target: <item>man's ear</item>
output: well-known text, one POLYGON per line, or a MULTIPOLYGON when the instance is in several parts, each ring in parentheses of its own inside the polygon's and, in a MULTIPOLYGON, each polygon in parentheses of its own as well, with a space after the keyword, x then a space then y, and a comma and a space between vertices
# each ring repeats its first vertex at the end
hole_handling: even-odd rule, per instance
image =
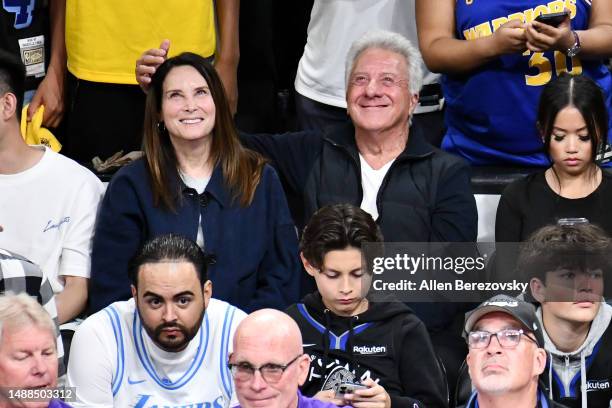
POLYGON ((411 94, 410 97, 411 108, 410 111, 410 115, 411 117, 419 102, 419 94, 417 93, 415 94, 411 94))
POLYGON ((211 297, 212 297, 212 282, 208 279, 204 284, 202 289, 203 295, 204 304, 204 308, 207 308, 211 297))
POLYGON ((547 354, 544 348, 537 348, 534 353, 534 371, 533 375, 538 376, 543 373, 545 369, 547 360, 547 354))
POLYGON ((16 111, 21 108, 17 106, 17 98, 12 92, 8 92, 0 97, 0 116, 3 121, 7 121, 16 116, 16 111))
POLYGON ((545 302, 546 298, 546 288, 543 282, 538 278, 532 278, 530 281, 530 287, 533 298, 541 304, 545 302))
POLYGON ((466 357, 466 364, 468 369, 468 373, 470 377, 471 378, 472 378, 471 371, 471 366, 470 364, 472 356, 470 352, 468 350, 468 353, 466 357))
POLYGON ((319 269, 313 266, 304 256, 303 252, 300 252, 300 258, 306 271, 310 276, 314 277, 317 272, 319 272, 319 269))
POLYGON ((310 364, 310 358, 308 354, 304 354, 299 358, 298 365, 299 373, 298 377, 298 381, 299 387, 303 385, 308 375, 310 364))
POLYGON ((134 297, 135 302, 137 302, 137 289, 132 283, 131 288, 131 292, 133 299, 134 297))

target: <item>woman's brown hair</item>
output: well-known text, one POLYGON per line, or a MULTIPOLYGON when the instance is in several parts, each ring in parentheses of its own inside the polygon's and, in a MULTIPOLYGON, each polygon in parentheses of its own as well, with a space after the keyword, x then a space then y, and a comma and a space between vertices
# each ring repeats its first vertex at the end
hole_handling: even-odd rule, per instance
POLYGON ((210 158, 214 166, 220 165, 226 185, 242 207, 250 206, 261 177, 265 160, 258 154, 245 148, 240 144, 222 82, 212 65, 205 58, 193 53, 183 53, 165 61, 157 70, 153 77, 146 101, 143 146, 152 188, 155 207, 161 205, 173 211, 181 198, 180 191, 175 191, 171 186, 178 185, 174 181, 179 179, 177 158, 168 133, 161 119, 160 114, 162 105, 163 85, 165 78, 172 69, 179 66, 191 66, 200 73, 208 85, 216 109, 215 125, 212 131, 210 158))

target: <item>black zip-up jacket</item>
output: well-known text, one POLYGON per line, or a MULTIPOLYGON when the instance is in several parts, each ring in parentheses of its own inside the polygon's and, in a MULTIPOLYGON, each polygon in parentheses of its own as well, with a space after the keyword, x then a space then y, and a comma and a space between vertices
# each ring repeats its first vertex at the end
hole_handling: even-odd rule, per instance
POLYGON ((379 382, 390 396, 392 407, 415 407, 424 408, 447 407, 447 390, 445 378, 438 364, 428 335, 424 325, 410 308, 399 302, 371 302, 367 311, 353 317, 340 317, 325 308, 319 292, 305 296, 302 302, 290 307, 287 312, 297 323, 302 333, 304 350, 311 358, 309 374, 302 390, 304 395, 313 396, 320 390, 334 389, 341 382, 360 382, 369 377, 379 382))
MULTIPOLYGON (((412 126, 406 147, 391 166, 381 185, 377 199, 378 221, 386 241, 391 242, 475 242, 477 235, 477 210, 471 187, 469 166, 463 159, 440 150, 427 143, 423 137, 421 128, 412 126)), ((281 177, 289 195, 300 198, 302 208, 292 208, 296 224, 301 230, 316 210, 326 205, 340 203, 349 203, 359 207, 363 197, 359 154, 354 136, 355 130, 351 123, 327 128, 323 134, 316 132, 301 132, 276 135, 241 135, 244 145, 268 157, 281 177)))
MULTIPOLYGON (((396 159, 389 169, 378 192, 377 207, 379 214, 377 221, 387 242, 475 242, 477 235, 477 210, 470 183, 470 168, 464 160, 434 147, 425 141, 421 128, 412 125, 405 150, 396 159)), ((295 223, 301 230, 316 210, 326 205, 340 203, 349 203, 359 207, 363 197, 359 154, 354 136, 355 130, 351 123, 328 128, 324 133, 312 132, 303 132, 274 135, 240 135, 245 145, 269 158, 283 182, 295 223)), ((465 306, 457 303, 421 304, 409 304, 432 332, 449 326, 455 317, 465 311, 465 306)))

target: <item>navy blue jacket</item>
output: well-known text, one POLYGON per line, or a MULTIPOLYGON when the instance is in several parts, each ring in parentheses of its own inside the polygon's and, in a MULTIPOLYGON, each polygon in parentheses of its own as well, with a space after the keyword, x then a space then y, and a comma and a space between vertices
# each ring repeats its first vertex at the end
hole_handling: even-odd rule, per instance
POLYGON ((213 297, 226 301, 248 312, 264 307, 285 308, 299 299, 299 284, 301 269, 299 262, 296 230, 292 221, 282 187, 273 168, 266 165, 250 206, 243 208, 238 202, 232 203, 232 196, 225 184, 221 169, 216 167, 204 192, 199 196, 195 190, 185 187, 181 180, 176 181, 183 194, 175 212, 154 206, 150 179, 143 159, 121 169, 112 179, 102 202, 94 236, 88 313, 94 313, 115 301, 130 298, 130 286, 127 273, 127 264, 145 240, 166 233, 178 233, 196 241, 199 218, 201 214, 205 252, 215 257, 215 263, 209 267, 209 278, 213 283, 213 297))

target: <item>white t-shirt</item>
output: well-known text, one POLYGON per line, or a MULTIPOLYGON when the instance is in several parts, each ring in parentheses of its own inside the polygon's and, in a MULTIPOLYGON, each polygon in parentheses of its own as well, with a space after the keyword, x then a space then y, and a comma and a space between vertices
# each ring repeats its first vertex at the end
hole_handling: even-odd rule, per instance
POLYGON ((373 169, 359 153, 362 184, 363 196, 360 208, 367 212, 376 220, 379 215, 376 203, 378 192, 385 177, 389 169, 395 160, 391 160, 378 170, 373 169))
POLYGON ((91 246, 98 206, 103 193, 103 186, 99 179, 87 169, 72 160, 45 147, 45 151, 39 162, 32 167, 20 173, 8 175, 0 174, 0 247, 21 255, 38 264, 49 281, 55 293, 62 292, 64 284, 62 276, 76 276, 89 278, 91 246))
MULTIPOLYGON (((415 17, 415 0, 314 0, 311 16, 307 32, 307 41, 303 55, 299 62, 295 84, 296 91, 303 96, 327 105, 346 108, 345 77, 345 64, 348 51, 353 41, 359 38, 369 30, 382 29, 402 34, 418 48, 418 41, 415 17)), ((438 83, 439 74, 430 73, 423 63, 424 84, 438 83)), ((439 109, 439 107, 424 107, 418 106, 415 113, 420 113, 439 109)))
MULTIPOLYGON (((187 187, 193 188, 199 194, 203 193, 207 185, 210 180, 210 177, 198 179, 190 176, 179 171, 180 176, 183 181, 187 187)), ((198 230, 197 235, 196 242, 199 247, 203 249, 205 244, 204 239, 202 224, 202 218, 200 213, 198 224, 198 230)))
POLYGON ((225 407, 238 405, 230 372, 227 366, 228 355, 232 350, 233 335, 238 324, 246 316, 244 312, 223 301, 211 299, 203 319, 201 328, 185 349, 179 352, 166 352, 155 345, 142 326, 140 318, 136 310, 134 299, 116 302, 86 319, 79 327, 72 341, 68 370, 68 386, 76 388, 77 402, 71 403, 74 408, 149 407, 179 406, 184 407, 225 407))

